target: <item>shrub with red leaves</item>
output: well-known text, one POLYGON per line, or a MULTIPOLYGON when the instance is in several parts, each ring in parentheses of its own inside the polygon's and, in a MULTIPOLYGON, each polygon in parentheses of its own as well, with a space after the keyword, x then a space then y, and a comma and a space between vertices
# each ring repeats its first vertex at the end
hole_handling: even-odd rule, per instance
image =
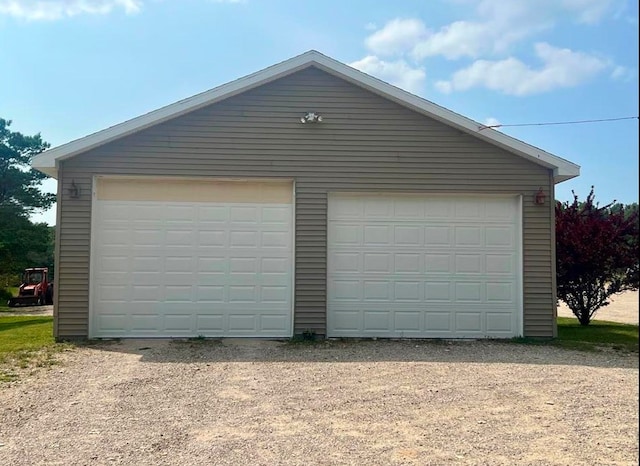
POLYGON ((597 310, 609 304, 609 299, 612 295, 628 290, 637 290, 639 283, 639 253, 638 246, 639 224, 637 204, 625 207, 618 204, 610 204, 601 208, 594 200, 594 191, 593 187, 585 202, 579 202, 575 192, 573 202, 556 202, 556 240, 557 292, 558 298, 565 302, 578 319, 581 325, 588 325, 597 310))

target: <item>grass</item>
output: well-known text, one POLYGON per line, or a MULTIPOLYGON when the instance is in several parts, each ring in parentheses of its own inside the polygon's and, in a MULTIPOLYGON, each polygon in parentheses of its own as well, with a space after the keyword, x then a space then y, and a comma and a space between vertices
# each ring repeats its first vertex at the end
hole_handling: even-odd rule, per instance
POLYGON ((599 350, 603 348, 609 348, 622 351, 638 353, 639 347, 639 329, 638 325, 627 324, 605 321, 594 320, 587 326, 581 326, 576 318, 557 317, 558 331, 558 337, 554 340, 554 344, 564 347, 573 349, 590 350, 599 350))
POLYGON ((0 382, 12 381, 18 378, 19 369, 26 369, 34 367, 43 367, 56 364, 55 354, 68 349, 69 345, 56 343, 53 337, 53 318, 49 316, 0 316, 0 382))
POLYGON ((639 347, 638 341, 639 337, 638 325, 620 323, 605 321, 594 320, 587 326, 581 326, 576 318, 557 317, 558 336, 554 339, 538 338, 516 338, 511 341, 516 343, 555 346, 570 349, 585 351, 615 350, 630 353, 639 353, 639 347))

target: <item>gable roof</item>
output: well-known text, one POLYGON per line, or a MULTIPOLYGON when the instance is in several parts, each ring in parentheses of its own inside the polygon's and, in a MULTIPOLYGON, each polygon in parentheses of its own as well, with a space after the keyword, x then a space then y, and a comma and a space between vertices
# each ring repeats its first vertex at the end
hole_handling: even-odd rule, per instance
POLYGON ((329 73, 406 107, 477 137, 542 166, 553 169, 555 183, 570 179, 579 175, 580 169, 578 165, 478 123, 470 119, 389 84, 313 50, 312 50, 252 74, 105 129, 87 136, 48 150, 36 156, 32 161, 33 167, 57 179, 57 168, 59 162, 99 146, 228 98, 309 67, 314 66, 329 73))

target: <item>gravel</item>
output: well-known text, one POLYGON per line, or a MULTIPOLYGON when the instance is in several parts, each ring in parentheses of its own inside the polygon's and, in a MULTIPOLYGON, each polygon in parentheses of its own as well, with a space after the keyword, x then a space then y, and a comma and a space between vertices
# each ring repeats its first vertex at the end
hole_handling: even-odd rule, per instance
POLYGON ((61 355, 62 364, 0 387, 0 465, 174 465, 195 464, 230 465, 375 464, 545 465, 638 465, 638 356, 612 352, 586 353, 550 347, 488 342, 361 341, 302 344, 253 340, 194 341, 130 340, 86 346, 61 355))

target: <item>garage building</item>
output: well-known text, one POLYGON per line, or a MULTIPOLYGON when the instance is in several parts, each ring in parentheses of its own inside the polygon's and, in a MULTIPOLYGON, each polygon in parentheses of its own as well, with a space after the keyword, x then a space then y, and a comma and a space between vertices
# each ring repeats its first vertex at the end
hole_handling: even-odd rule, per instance
POLYGON ((327 337, 466 338, 551 337, 555 335, 554 184, 578 176, 580 167, 381 81, 313 50, 261 71, 40 154, 32 166, 58 179, 55 310, 55 334, 58 339, 128 337, 256 337, 285 338, 308 332, 327 337))

